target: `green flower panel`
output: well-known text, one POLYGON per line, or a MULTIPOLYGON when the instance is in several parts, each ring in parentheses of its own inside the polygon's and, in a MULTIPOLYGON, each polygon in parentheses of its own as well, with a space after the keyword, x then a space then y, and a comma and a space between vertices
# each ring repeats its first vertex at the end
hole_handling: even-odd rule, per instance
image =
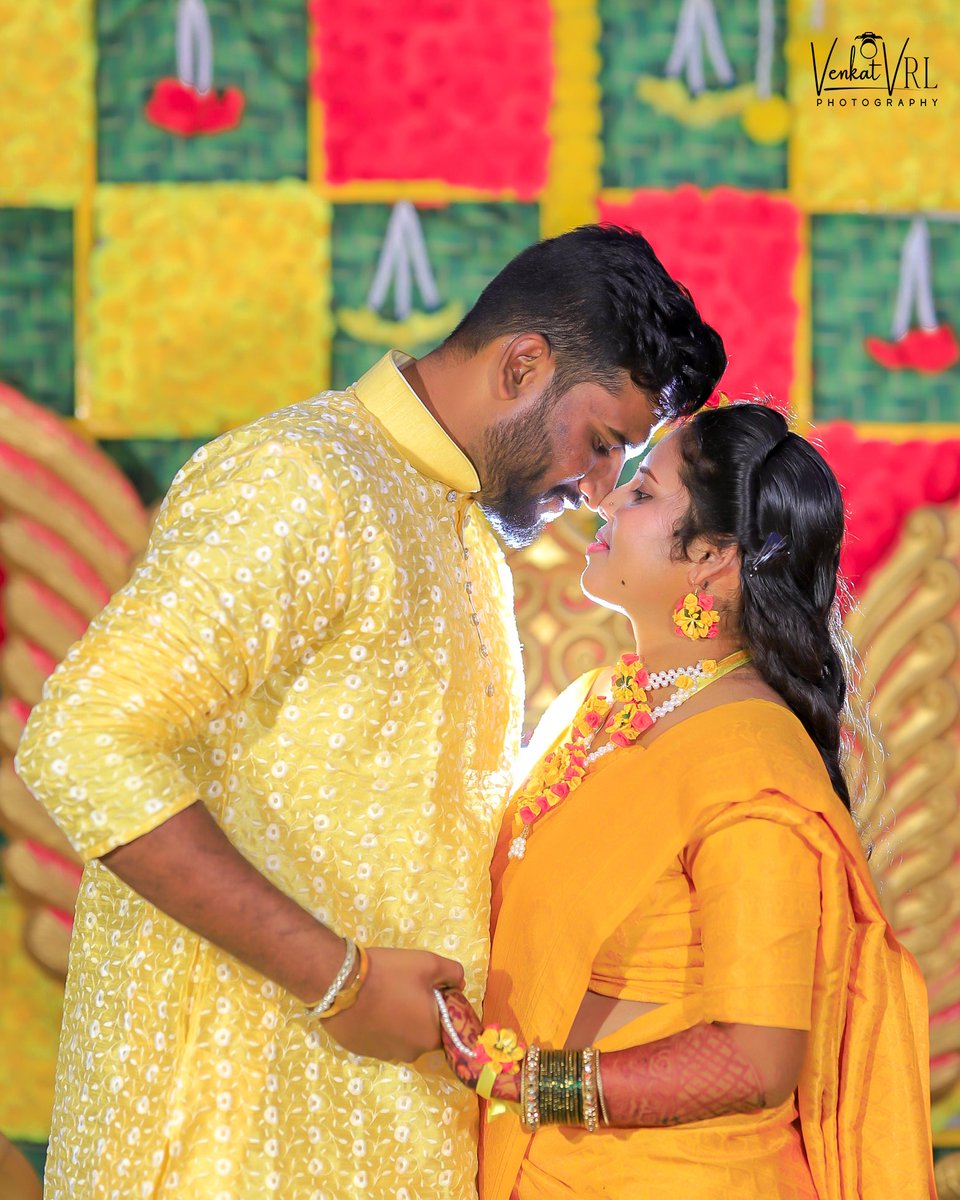
POLYGON ((376 313, 366 305, 377 270, 393 209, 389 205, 362 203, 334 205, 332 237, 333 281, 335 330, 332 351, 332 387, 343 388, 355 382, 391 345, 419 357, 440 343, 474 302, 488 281, 515 255, 539 238, 539 211, 537 205, 514 203, 461 203, 417 210, 428 263, 439 295, 427 303, 417 288, 413 269, 412 310, 409 320, 397 320, 394 288, 390 288, 376 313))
POLYGON ((0 208, 0 379, 36 403, 68 417, 74 410, 74 320, 73 215, 72 211, 34 208, 0 208))
MULTIPOLYGON (((813 401, 815 419, 822 421, 839 419, 861 422, 960 422, 960 365, 937 371, 920 371, 912 368, 891 370, 873 359, 865 346, 865 338, 890 339, 900 276, 901 252, 911 222, 907 219, 849 215, 825 215, 812 218, 813 401)), ((928 222, 933 299, 938 323, 960 333, 960 277, 954 265, 960 260, 960 224, 930 218, 928 222)), ((915 329, 918 323, 914 312, 910 324, 915 329)))
POLYGON ((239 88, 245 105, 238 126, 218 132, 185 137, 152 124, 144 112, 159 80, 176 78, 176 3, 158 4, 137 0, 100 0, 96 7, 97 37, 98 176, 105 182, 209 181, 228 180, 270 181, 288 177, 307 178, 307 7, 303 0, 274 0, 261 4, 231 0, 205 0, 212 34, 213 92, 239 88))
POLYGON ((100 441, 99 446, 108 455, 130 480, 145 505, 152 505, 161 499, 166 493, 174 476, 200 446, 212 439, 204 437, 192 439, 121 439, 100 441))
MULTIPOLYGON (((675 103, 676 84, 667 83, 666 72, 681 12, 681 0, 641 4, 626 0, 598 0, 601 23, 601 78, 604 164, 602 178, 606 188, 671 187, 690 182, 705 188, 724 184, 753 189, 786 188, 786 140, 763 145, 747 134, 743 121, 757 105, 746 93, 757 78, 759 0, 714 0, 714 9, 725 53, 736 79, 729 85, 719 84, 704 42, 700 41, 706 88, 698 101, 675 103), (640 98, 638 86, 657 94, 657 100, 640 98)), ((773 32, 770 71, 773 95, 783 97, 787 82, 783 48, 786 34, 786 0, 773 0, 773 32)), ((686 85, 686 71, 679 78, 686 85)))

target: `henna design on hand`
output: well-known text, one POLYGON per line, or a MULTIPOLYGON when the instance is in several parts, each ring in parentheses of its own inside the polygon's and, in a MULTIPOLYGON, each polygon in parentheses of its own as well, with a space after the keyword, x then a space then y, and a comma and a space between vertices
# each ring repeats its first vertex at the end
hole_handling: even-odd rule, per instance
MULTIPOLYGON (((461 991, 445 990, 443 996, 451 1022, 460 1040, 469 1050, 473 1050, 483 1029, 483 1024, 461 991)), ((444 1052, 451 1069, 460 1081, 472 1090, 476 1088, 482 1066, 477 1060, 467 1055, 455 1044, 441 1024, 441 1033, 444 1052)), ((498 1099, 519 1102, 520 1090, 520 1073, 498 1075, 492 1090, 492 1096, 498 1099)))
POLYGON ((607 1110, 612 1127, 631 1128, 681 1124, 738 1113, 758 1111, 766 1106, 763 1082, 756 1068, 746 1057, 729 1031, 716 1024, 701 1025, 650 1044, 601 1055, 601 1069, 607 1110))

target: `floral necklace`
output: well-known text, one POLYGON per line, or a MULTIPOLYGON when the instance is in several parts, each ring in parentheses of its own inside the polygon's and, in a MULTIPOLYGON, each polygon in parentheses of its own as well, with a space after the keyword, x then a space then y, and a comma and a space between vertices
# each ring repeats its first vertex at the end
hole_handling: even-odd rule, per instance
POLYGON ((649 673, 636 653, 626 653, 618 660, 611 679, 611 697, 594 696, 583 703, 572 721, 570 739, 543 759, 514 798, 513 835, 508 854, 510 859, 523 859, 526 849, 526 843, 536 822, 566 799, 579 785, 594 761, 619 747, 629 746, 661 717, 674 710, 712 683, 751 660, 750 652, 741 649, 721 660, 700 660, 694 666, 649 673), (614 702, 622 702, 622 707, 609 725, 610 743, 591 753, 590 746, 607 723, 614 702), (656 707, 651 707, 647 693, 673 685, 675 689, 669 697, 656 707))

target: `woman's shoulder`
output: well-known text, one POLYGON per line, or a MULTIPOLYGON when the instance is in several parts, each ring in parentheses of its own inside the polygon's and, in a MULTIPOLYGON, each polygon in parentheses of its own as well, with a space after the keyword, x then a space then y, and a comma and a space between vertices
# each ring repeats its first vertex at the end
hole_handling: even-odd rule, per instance
POLYGON ((794 712, 781 701, 759 696, 749 696, 711 707, 681 722, 651 745, 650 750, 667 755, 674 770, 695 787, 698 780, 710 779, 711 792, 719 786, 730 786, 740 791, 776 790, 791 794, 833 789, 817 747, 794 712))

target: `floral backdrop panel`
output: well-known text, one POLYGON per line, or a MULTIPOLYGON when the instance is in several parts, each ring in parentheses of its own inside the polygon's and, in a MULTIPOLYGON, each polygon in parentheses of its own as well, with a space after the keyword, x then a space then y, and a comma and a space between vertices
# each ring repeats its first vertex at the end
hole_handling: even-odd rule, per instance
POLYGON ((786 182, 786 139, 790 117, 784 100, 786 0, 668 0, 664 3, 626 4, 619 0, 599 0, 602 34, 603 183, 605 187, 672 186, 691 180, 703 188, 726 182, 748 188, 782 188, 786 182))

